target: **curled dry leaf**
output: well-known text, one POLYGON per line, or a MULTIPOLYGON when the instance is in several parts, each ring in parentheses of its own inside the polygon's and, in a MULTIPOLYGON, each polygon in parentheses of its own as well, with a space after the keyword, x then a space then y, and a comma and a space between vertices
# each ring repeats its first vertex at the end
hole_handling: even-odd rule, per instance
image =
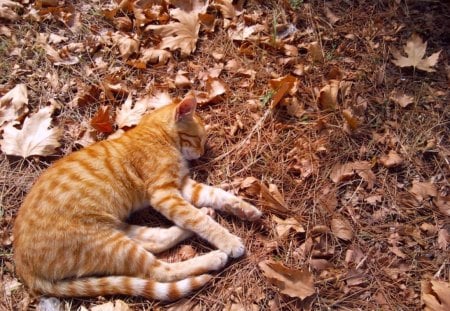
POLYGON ((445 281, 435 280, 422 280, 421 285, 421 291, 422 289, 421 297, 423 302, 425 306, 424 311, 445 311, 450 310, 450 283, 445 281))
POLYGON ((129 306, 123 301, 118 299, 119 300, 115 300, 114 303, 110 301, 101 305, 98 305, 90 308, 91 311, 129 311, 131 310, 129 306))
POLYGON ((450 236, 449 231, 444 228, 440 228, 438 232, 438 236, 437 243, 439 248, 444 251, 446 250, 449 244, 450 240, 450 236))
POLYGON ((421 37, 414 33, 408 40, 405 46, 404 45, 404 50, 408 57, 403 57, 397 49, 393 49, 392 53, 395 59, 391 60, 394 64, 400 67, 408 67, 412 66, 417 69, 429 72, 433 72, 436 70, 434 68, 430 68, 435 66, 437 62, 441 51, 437 52, 426 58, 424 58, 426 51, 427 46, 427 42, 424 43, 421 37))
POLYGON ((15 1, 7 0, 0 0, 0 19, 7 19, 5 20, 13 21, 17 20, 19 16, 16 12, 17 9, 23 8, 23 6, 19 3, 15 1))
POLYGON ((271 284, 279 288, 281 293, 285 294, 291 297, 296 297, 302 299, 302 300, 314 294, 315 293, 314 280, 313 275, 307 270, 292 269, 285 266, 281 263, 268 260, 259 263, 258 265, 267 279, 268 279, 271 284))
POLYGON ((218 78, 211 78, 207 79, 206 84, 207 92, 195 91, 193 91, 193 95, 196 97, 198 105, 201 106, 205 105, 209 103, 214 103, 221 98, 221 95, 224 95, 227 91, 227 87, 225 83, 226 82, 224 82, 218 78))
POLYGON ((236 11, 232 3, 232 1, 228 0, 215 0, 214 2, 214 6, 218 8, 224 18, 229 19, 233 19, 237 16, 236 11))
POLYGON ((150 109, 157 109, 163 107, 172 103, 173 101, 171 97, 167 92, 168 91, 157 91, 156 93, 150 96, 145 96, 137 101, 137 102, 141 101, 146 102, 146 103, 150 109))
POLYGON ((323 52, 319 42, 311 42, 309 45, 308 49, 310 54, 313 61, 313 62, 317 62, 322 63, 324 60, 323 52))
POLYGON ((379 162, 384 166, 388 168, 389 168, 401 165, 403 163, 403 159, 396 151, 392 150, 390 150, 388 154, 380 157, 379 162))
POLYGON ((28 100, 28 95, 26 86, 23 84, 17 84, 14 88, 9 91, 3 96, 0 99, 0 129, 3 124, 12 121, 22 118, 28 111, 28 106, 27 108, 28 100))
POLYGON ((272 219, 276 224, 276 225, 275 229, 278 236, 281 237, 290 232, 299 233, 304 233, 305 231, 304 227, 294 218, 292 217, 285 219, 284 220, 274 215, 272 215, 272 219))
POLYGON ((450 196, 442 196, 438 195, 437 197, 433 199, 433 203, 437 206, 440 212, 447 216, 450 216, 450 196))
POLYGON ((98 132, 110 134, 113 130, 113 126, 110 114, 110 106, 101 106, 90 122, 91 126, 97 130, 98 132))
POLYGON ((420 182, 414 181, 412 186, 409 192, 415 197, 417 201, 421 202, 425 199, 431 197, 436 197, 438 194, 437 190, 434 184, 430 182, 420 182))
POLYGON ((350 224, 347 219, 341 218, 333 218, 331 222, 331 230, 334 235, 339 238, 346 241, 350 241, 353 237, 353 232, 352 228, 350 224))
POLYGON ((328 109, 335 109, 337 105, 338 93, 339 91, 340 81, 333 79, 329 81, 329 84, 325 85, 320 91, 319 96, 317 102, 319 108, 323 110, 328 109))
POLYGON ((277 79, 273 79, 269 81, 270 86, 276 91, 276 92, 272 98, 271 109, 272 109, 276 108, 279 102, 289 93, 296 90, 296 87, 295 87, 298 82, 297 78, 291 75, 288 75, 277 79))
POLYGON ((389 98, 395 103, 399 105, 403 108, 407 107, 408 106, 414 102, 414 97, 409 95, 403 94, 398 93, 400 92, 395 91, 393 92, 392 92, 389 98))
POLYGON ((56 127, 52 128, 49 128, 51 124, 51 115, 55 107, 49 106, 40 109, 34 114, 32 116, 25 119, 22 127, 20 130, 14 127, 12 123, 10 123, 4 128, 3 139, 0 143, 1 149, 5 154, 10 155, 20 156, 24 158, 34 155, 42 156, 46 156, 54 154, 56 150, 54 150, 60 146, 59 140, 62 134, 61 129, 56 127))
POLYGON ((374 183, 376 180, 376 176, 372 171, 370 162, 366 161, 357 161, 355 162, 350 162, 343 164, 338 164, 334 166, 330 174, 330 177, 334 183, 338 183, 342 181, 347 180, 352 177, 356 173, 367 182, 369 189, 373 187, 374 183))
POLYGON ((133 106, 132 99, 132 95, 129 93, 128 97, 120 109, 117 111, 115 121, 119 128, 131 127, 137 124, 148 109, 147 101, 136 101, 133 106))
POLYGON ((140 61, 144 63, 145 64, 150 63, 154 64, 156 63, 160 65, 166 64, 167 62, 171 57, 171 53, 168 51, 161 49, 156 49, 150 48, 142 51, 140 61))
POLYGON ((124 58, 128 58, 129 57, 133 54, 138 53, 139 49, 139 42, 138 40, 120 32, 116 32, 112 34, 111 38, 114 44, 118 47, 120 55, 124 58))
POLYGON ((182 56, 186 56, 195 51, 200 27, 198 13, 194 12, 189 13, 178 8, 171 10, 170 15, 180 22, 172 22, 166 25, 150 25, 145 28, 148 30, 154 30, 156 34, 160 35, 163 38, 159 45, 159 49, 169 48, 171 50, 175 50, 180 49, 182 56))
POLYGON ((187 76, 187 72, 181 71, 180 71, 176 74, 175 79, 175 86, 178 88, 186 88, 190 87, 192 83, 191 82, 187 76))

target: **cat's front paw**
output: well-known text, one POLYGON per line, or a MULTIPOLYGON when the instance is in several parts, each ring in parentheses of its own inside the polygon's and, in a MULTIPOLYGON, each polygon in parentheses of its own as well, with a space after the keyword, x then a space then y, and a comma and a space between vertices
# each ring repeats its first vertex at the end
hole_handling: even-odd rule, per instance
POLYGON ((219 247, 220 250, 224 252, 229 256, 233 258, 237 258, 243 256, 245 252, 245 246, 242 242, 241 239, 233 235, 231 235, 231 236, 224 241, 223 241, 219 247))
POLYGON ((259 210, 254 206, 242 200, 238 199, 237 200, 231 203, 227 204, 225 204, 224 208, 229 212, 237 216, 242 219, 247 220, 253 221, 258 219, 262 216, 262 212, 259 210))
POLYGON ((228 258, 228 254, 220 250, 216 250, 209 253, 208 256, 210 256, 210 264, 211 270, 218 270, 222 268, 226 265, 228 258))

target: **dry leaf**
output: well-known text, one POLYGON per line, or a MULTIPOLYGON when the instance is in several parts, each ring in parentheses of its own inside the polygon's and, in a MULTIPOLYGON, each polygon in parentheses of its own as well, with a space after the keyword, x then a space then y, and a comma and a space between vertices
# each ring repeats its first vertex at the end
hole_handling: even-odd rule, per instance
POLYGON ((272 215, 272 220, 277 224, 275 228, 276 232, 279 237, 283 236, 291 231, 297 233, 304 233, 305 231, 304 227, 294 218, 291 217, 284 220, 274 215, 272 215))
POLYGON ((233 19, 237 16, 236 11, 232 3, 232 1, 228 0, 215 0, 214 2, 214 6, 218 8, 224 18, 231 19, 233 19))
POLYGON ((163 107, 172 103, 173 101, 170 95, 165 91, 157 91, 154 95, 150 96, 146 96, 138 100, 136 104, 140 101, 146 102, 146 103, 150 109, 157 109, 163 107))
POLYGON ((68 50, 62 50, 59 52, 51 46, 48 44, 41 44, 44 49, 46 53, 47 58, 56 66, 68 65, 66 66, 74 65, 79 63, 79 58, 70 54, 68 50))
POLYGON ((113 130, 112 122, 110 114, 110 106, 101 106, 90 122, 91 126, 97 130, 98 132, 107 133, 107 134, 112 132, 113 130))
POLYGON ((329 81, 329 84, 325 85, 320 91, 317 103, 319 108, 323 110, 328 109, 335 109, 337 105, 337 101, 340 82, 337 80, 333 79, 329 81))
POLYGON ((325 12, 325 16, 327 17, 331 24, 335 24, 340 18, 335 15, 330 9, 328 6, 325 6, 324 10, 325 12))
POLYGON ((330 174, 330 177, 334 183, 338 183, 342 181, 346 180, 352 177, 356 173, 367 182, 369 189, 373 187, 374 183, 376 180, 376 176, 372 171, 370 162, 366 161, 358 161, 354 162, 350 162, 343 164, 338 164, 334 166, 330 174))
POLYGON ((421 182, 413 181, 413 185, 409 191, 417 200, 417 201, 421 202, 425 199, 429 197, 436 197, 438 194, 437 190, 433 183, 429 182, 421 182))
POLYGON ((24 158, 34 155, 47 156, 55 153, 55 149, 60 146, 59 140, 63 132, 58 127, 50 128, 51 122, 51 115, 55 107, 49 106, 41 109, 30 117, 27 117, 24 121, 22 128, 20 130, 14 127, 12 123, 11 123, 4 127, 3 140, 0 142, 2 151, 6 154, 20 156, 24 158))
POLYGON ((437 52, 426 58, 424 58, 427 46, 427 42, 424 43, 422 39, 416 34, 413 34, 408 40, 405 46, 404 45, 404 50, 408 57, 403 57, 397 49, 393 49, 392 53, 395 59, 391 60, 394 64, 400 67, 408 67, 412 66, 417 69, 429 72, 433 72, 436 70, 430 67, 435 66, 438 60, 441 51, 437 52))
POLYGON ((178 88, 186 88, 190 87, 192 83, 191 82, 187 76, 186 77, 187 72, 183 71, 179 71, 176 75, 175 80, 175 86, 178 88))
POLYGON ((450 283, 445 281, 435 280, 422 280, 421 284, 422 289, 422 293, 421 297, 423 302, 425 305, 424 311, 446 311, 450 310, 450 283))
POLYGON ((139 49, 139 42, 138 40, 120 32, 116 32, 112 34, 111 38, 114 43, 114 44, 118 46, 120 55, 125 59, 129 57, 133 54, 138 53, 139 49))
POLYGON ((131 127, 138 124, 140 120, 147 110, 148 106, 146 101, 137 101, 133 106, 132 101, 132 95, 129 93, 128 97, 120 109, 116 112, 116 116, 115 121, 119 128, 131 127))
POLYGON ((97 134, 96 130, 92 129, 86 129, 80 139, 76 140, 75 143, 84 147, 91 145, 97 141, 97 134))
POLYGON ((341 239, 346 241, 350 241, 353 237, 353 231, 351 225, 346 219, 342 218, 333 218, 331 222, 331 230, 335 236, 341 239))
POLYGON ((450 196, 442 196, 438 195, 437 197, 433 199, 433 203, 437 206, 440 212, 447 216, 450 216, 450 196))
POLYGON ((390 150, 388 154, 380 157, 379 162, 384 166, 388 168, 389 168, 401 165, 403 163, 403 159, 396 151, 392 150, 390 150))
POLYGON ((322 63, 324 60, 323 52, 321 47, 319 43, 317 42, 314 42, 310 43, 308 48, 309 50, 309 52, 313 61, 313 62, 317 62, 322 63))
POLYGON ((17 120, 23 117, 28 111, 28 106, 27 108, 28 100, 28 95, 26 86, 23 84, 17 84, 14 88, 9 91, 3 96, 0 99, 0 127, 5 123, 17 120))
POLYGON ((448 231, 444 228, 438 230, 438 237, 437 242, 439 249, 443 250, 444 251, 446 250, 450 241, 450 235, 448 231))
POLYGON ((19 3, 15 1, 7 0, 0 0, 0 19, 4 19, 8 20, 13 21, 17 20, 19 16, 16 12, 17 9, 23 8, 23 6, 19 3))
POLYGON ((177 261, 184 261, 192 258, 196 256, 197 254, 196 250, 190 245, 182 245, 177 253, 177 261))
POLYGON ((292 75, 288 75, 277 79, 273 79, 268 82, 271 86, 276 92, 273 97, 272 99, 271 108, 272 109, 276 108, 278 104, 285 96, 287 94, 292 91, 294 87, 298 83, 298 79, 292 75))
POLYGON ((108 302, 101 305, 95 306, 90 308, 91 311, 128 311, 132 310, 130 308, 124 301, 120 300, 115 300, 114 305, 113 302, 108 302))
POLYGON ((62 302, 58 298, 52 297, 44 297, 40 298, 39 303, 36 308, 36 311, 59 311, 63 310, 63 306, 62 302))
POLYGON ((315 292, 313 275, 307 270, 301 270, 289 268, 280 263, 268 260, 259 263, 258 265, 271 284, 279 288, 281 293, 285 294, 291 297, 297 297, 303 300, 304 299, 314 294, 315 292))
POLYGON ((403 108, 407 107, 409 105, 414 102, 414 97, 409 95, 403 94, 398 93, 400 92, 395 91, 393 92, 392 92, 389 98, 394 102, 401 106, 403 108))
POLYGON ((167 62, 171 57, 171 53, 168 51, 162 49, 158 49, 148 48, 150 49, 146 49, 141 52, 141 57, 139 60, 146 64, 148 63, 152 63, 152 64, 156 63, 160 65, 166 64, 167 62))
POLYGON ((145 28, 148 29, 154 30, 156 34, 162 36, 162 40, 159 45, 159 49, 163 49, 168 48, 172 50, 180 49, 182 56, 186 56, 195 51, 200 27, 198 15, 196 12, 189 13, 177 8, 170 11, 171 17, 176 19, 180 22, 173 22, 166 25, 150 25, 145 28))

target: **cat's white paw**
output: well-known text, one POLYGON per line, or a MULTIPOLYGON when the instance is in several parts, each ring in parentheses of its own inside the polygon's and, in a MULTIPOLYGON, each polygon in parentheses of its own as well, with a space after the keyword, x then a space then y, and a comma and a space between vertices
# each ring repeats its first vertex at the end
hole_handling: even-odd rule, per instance
POLYGON ((218 270, 222 268, 226 265, 228 259, 228 255, 224 252, 220 250, 216 250, 209 253, 208 256, 211 256, 210 261, 210 266, 211 270, 218 270))
POLYGON ((225 252, 229 256, 233 258, 237 258, 242 256, 245 252, 245 246, 242 242, 241 239, 233 235, 230 236, 232 237, 228 237, 219 247, 221 251, 225 252))
POLYGON ((242 200, 238 199, 237 200, 233 202, 230 204, 225 204, 224 208, 229 212, 237 216, 242 219, 253 221, 258 219, 262 216, 262 212, 259 210, 254 206, 242 200))

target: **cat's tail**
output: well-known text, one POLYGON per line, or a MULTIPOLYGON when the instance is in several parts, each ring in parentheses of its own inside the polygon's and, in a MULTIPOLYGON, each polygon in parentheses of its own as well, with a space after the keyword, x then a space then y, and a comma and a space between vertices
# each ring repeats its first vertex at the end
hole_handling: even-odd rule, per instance
POLYGON ((179 299, 187 295, 200 288, 210 280, 213 276, 206 274, 188 278, 179 281, 163 283, 148 279, 144 279, 135 277, 119 276, 93 277, 89 277, 72 280, 59 281, 54 283, 46 281, 37 282, 36 290, 41 294, 62 297, 93 297, 107 295, 117 295, 140 296, 151 299, 155 299, 165 301, 171 301, 179 299))

